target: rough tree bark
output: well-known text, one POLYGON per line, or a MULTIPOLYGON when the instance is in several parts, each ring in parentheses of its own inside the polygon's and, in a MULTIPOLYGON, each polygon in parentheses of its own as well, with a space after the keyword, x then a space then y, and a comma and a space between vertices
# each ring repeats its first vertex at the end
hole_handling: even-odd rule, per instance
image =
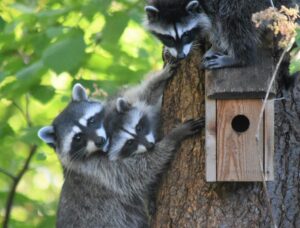
MULTIPOLYGON (((272 227, 272 217, 268 205, 269 200, 274 216, 277 227, 300 227, 300 138, 300 83, 295 87, 287 91, 279 87, 277 96, 286 98, 275 102, 275 170, 275 181, 267 184, 269 199, 265 192, 262 183, 206 183, 205 178, 205 155, 204 146, 205 140, 203 131, 201 135, 187 140, 183 143, 162 180, 157 197, 157 210, 152 222, 152 227, 243 227, 247 226, 254 227, 272 227)), ((181 63, 177 73, 167 86, 164 96, 163 107, 163 130, 167 133, 176 123, 192 118, 204 117, 205 105, 204 98, 204 72, 199 69, 201 58, 203 51, 195 51, 191 57, 181 63)))

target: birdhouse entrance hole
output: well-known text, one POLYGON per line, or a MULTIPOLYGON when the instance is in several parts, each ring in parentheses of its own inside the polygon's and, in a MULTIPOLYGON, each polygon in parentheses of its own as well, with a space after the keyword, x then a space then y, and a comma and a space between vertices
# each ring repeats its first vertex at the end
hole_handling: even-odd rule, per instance
POLYGON ((234 130, 239 133, 243 133, 243 132, 247 131, 250 125, 250 121, 249 121, 248 117, 247 117, 244 115, 236 115, 232 120, 231 125, 233 129, 234 130))

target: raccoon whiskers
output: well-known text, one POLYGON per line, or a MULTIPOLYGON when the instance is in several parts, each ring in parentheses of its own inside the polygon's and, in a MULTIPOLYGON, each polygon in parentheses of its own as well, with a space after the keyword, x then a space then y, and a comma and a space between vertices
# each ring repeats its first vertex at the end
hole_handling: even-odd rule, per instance
POLYGON ((198 47, 202 45, 198 42, 194 42, 192 45, 192 48, 197 48, 198 47))
POLYGON ((73 166, 74 162, 75 162, 79 161, 77 160, 83 157, 84 155, 85 148, 82 148, 78 150, 74 152, 74 153, 71 158, 67 164, 64 164, 66 168, 65 179, 67 179, 70 175, 73 170, 73 166))

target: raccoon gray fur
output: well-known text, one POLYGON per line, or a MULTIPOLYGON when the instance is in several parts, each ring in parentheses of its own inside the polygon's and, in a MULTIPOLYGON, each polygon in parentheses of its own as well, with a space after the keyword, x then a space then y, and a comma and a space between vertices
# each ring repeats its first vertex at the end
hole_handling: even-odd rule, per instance
POLYGON ((182 140, 199 132, 203 125, 203 120, 190 120, 180 125, 174 129, 160 141, 156 143, 154 148, 147 152, 112 161, 106 157, 100 159, 94 156, 89 158, 88 162, 85 163, 74 161, 70 167, 69 173, 62 190, 57 223, 58 227, 117 227, 115 228, 149 227, 147 209, 147 198, 149 194, 149 186, 155 182, 158 175, 164 171, 164 169, 171 159, 182 140))
POLYGON ((140 83, 139 85, 131 87, 119 92, 118 96, 124 98, 128 103, 133 105, 140 102, 145 102, 150 105, 156 105, 157 103, 161 104, 161 100, 166 83, 169 79, 173 76, 177 66, 176 64, 175 64, 170 63, 166 64, 162 70, 151 74, 147 75, 145 80, 140 83))
MULTIPOLYGON (((254 26, 251 19, 253 13, 260 11, 271 6, 270 0, 213 0, 209 1, 191 0, 147 0, 147 5, 145 8, 147 15, 146 27, 156 36, 160 39, 165 46, 167 51, 176 58, 181 59, 187 56, 196 40, 201 35, 207 35, 212 45, 203 57, 203 67, 207 69, 214 69, 226 67, 241 66, 249 64, 254 60, 256 51, 260 38, 260 32, 254 26)), ((282 0, 274 1, 276 5, 292 5, 291 1, 282 0)))
MULTIPOLYGON (((57 218, 57 227, 147 227, 147 217, 144 194, 147 190, 148 185, 146 184, 135 192, 135 187, 128 192, 126 192, 133 187, 127 185, 125 189, 120 189, 119 186, 125 183, 130 184, 127 180, 133 176, 137 170, 134 166, 134 162, 128 166, 122 166, 123 159, 118 160, 119 165, 112 161, 106 156, 96 156, 100 153, 95 153, 95 156, 84 156, 84 159, 67 160, 63 163, 65 180, 63 186, 61 194, 57 218), (130 167, 129 177, 120 175, 130 167)), ((154 124, 159 115, 162 92, 167 79, 171 77, 173 68, 168 65, 163 71, 153 76, 140 85, 121 92, 124 97, 130 101, 130 104, 123 98, 113 99, 107 102, 103 106, 103 118, 99 119, 97 126, 104 126, 104 131, 107 137, 106 141, 113 145, 110 139, 115 138, 115 132, 131 123, 126 122, 129 115, 133 114, 132 109, 136 106, 148 112, 147 115, 153 122, 148 125, 157 127, 158 124, 154 124), (147 105, 153 108, 143 108, 142 104, 147 105)), ((61 118, 61 113, 53 123, 54 126, 46 127, 40 130, 39 135, 44 141, 55 145, 60 144, 56 141, 65 141, 56 136, 56 128, 60 128, 64 129, 64 125, 63 121, 57 121, 57 119, 67 119, 74 124, 78 122, 77 118, 81 119, 82 115, 76 115, 75 120, 68 116, 61 118)), ((146 149, 151 149, 154 145, 154 135, 150 135, 146 138, 152 141, 146 149)), ((83 101, 88 100, 85 93, 83 101)), ((61 147, 55 147, 59 152, 61 147)), ((105 144, 104 151, 108 148, 105 144)), ((191 125, 194 128, 199 126, 191 125)), ((84 108, 80 112, 85 112, 84 108)), ((76 110, 71 110, 76 114, 76 110)), ((69 150, 65 150, 67 155, 69 150)), ((59 159, 64 159, 60 155, 59 159)), ((64 130, 68 132, 71 130, 64 130)))
POLYGON ((109 140, 105 130, 103 121, 105 112, 105 104, 99 101, 89 100, 84 88, 79 83, 73 86, 72 100, 68 105, 55 119, 52 124, 52 125, 44 127, 39 130, 38 135, 42 140, 54 148, 64 168, 67 168, 70 163, 75 160, 83 160, 90 156, 97 154, 97 156, 108 150, 109 140))
MULTIPOLYGON (((124 124, 121 130, 124 137, 118 136, 120 138, 110 145, 110 151, 109 156, 112 160, 116 159, 120 155, 119 150, 127 140, 128 133, 135 135, 140 135, 140 140, 144 139, 143 143, 136 152, 141 153, 148 150, 159 138, 160 113, 163 93, 164 88, 167 81, 173 74, 176 66, 171 64, 167 64, 164 69, 148 76, 140 85, 129 88, 119 93, 120 97, 115 100, 116 111, 120 114, 124 114, 123 119, 124 124), (117 154, 117 157, 113 156, 117 154), (127 132, 124 131, 125 128, 127 132)), ((132 149, 130 153, 128 149, 127 155, 131 155, 132 149)), ((121 157, 125 157, 125 153, 122 153, 121 157)), ((118 131, 114 131, 114 134, 119 133, 118 131)), ((113 103, 112 101, 107 103, 113 103)))

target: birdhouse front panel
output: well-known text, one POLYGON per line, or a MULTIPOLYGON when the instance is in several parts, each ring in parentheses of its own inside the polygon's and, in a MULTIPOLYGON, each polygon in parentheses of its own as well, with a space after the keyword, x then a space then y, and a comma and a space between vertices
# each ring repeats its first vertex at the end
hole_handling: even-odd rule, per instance
POLYGON ((262 180, 264 136, 263 133, 263 128, 260 128, 259 139, 256 141, 256 132, 259 119, 259 115, 262 105, 262 101, 258 99, 246 100, 217 100, 217 177, 218 181, 258 181, 262 180))
POLYGON ((263 103, 263 99, 238 99, 216 100, 206 98, 206 180, 210 182, 219 181, 261 181, 265 180, 269 181, 274 179, 273 172, 274 138, 274 101, 268 101, 266 105, 258 135, 256 134, 259 120, 260 113, 263 103))

